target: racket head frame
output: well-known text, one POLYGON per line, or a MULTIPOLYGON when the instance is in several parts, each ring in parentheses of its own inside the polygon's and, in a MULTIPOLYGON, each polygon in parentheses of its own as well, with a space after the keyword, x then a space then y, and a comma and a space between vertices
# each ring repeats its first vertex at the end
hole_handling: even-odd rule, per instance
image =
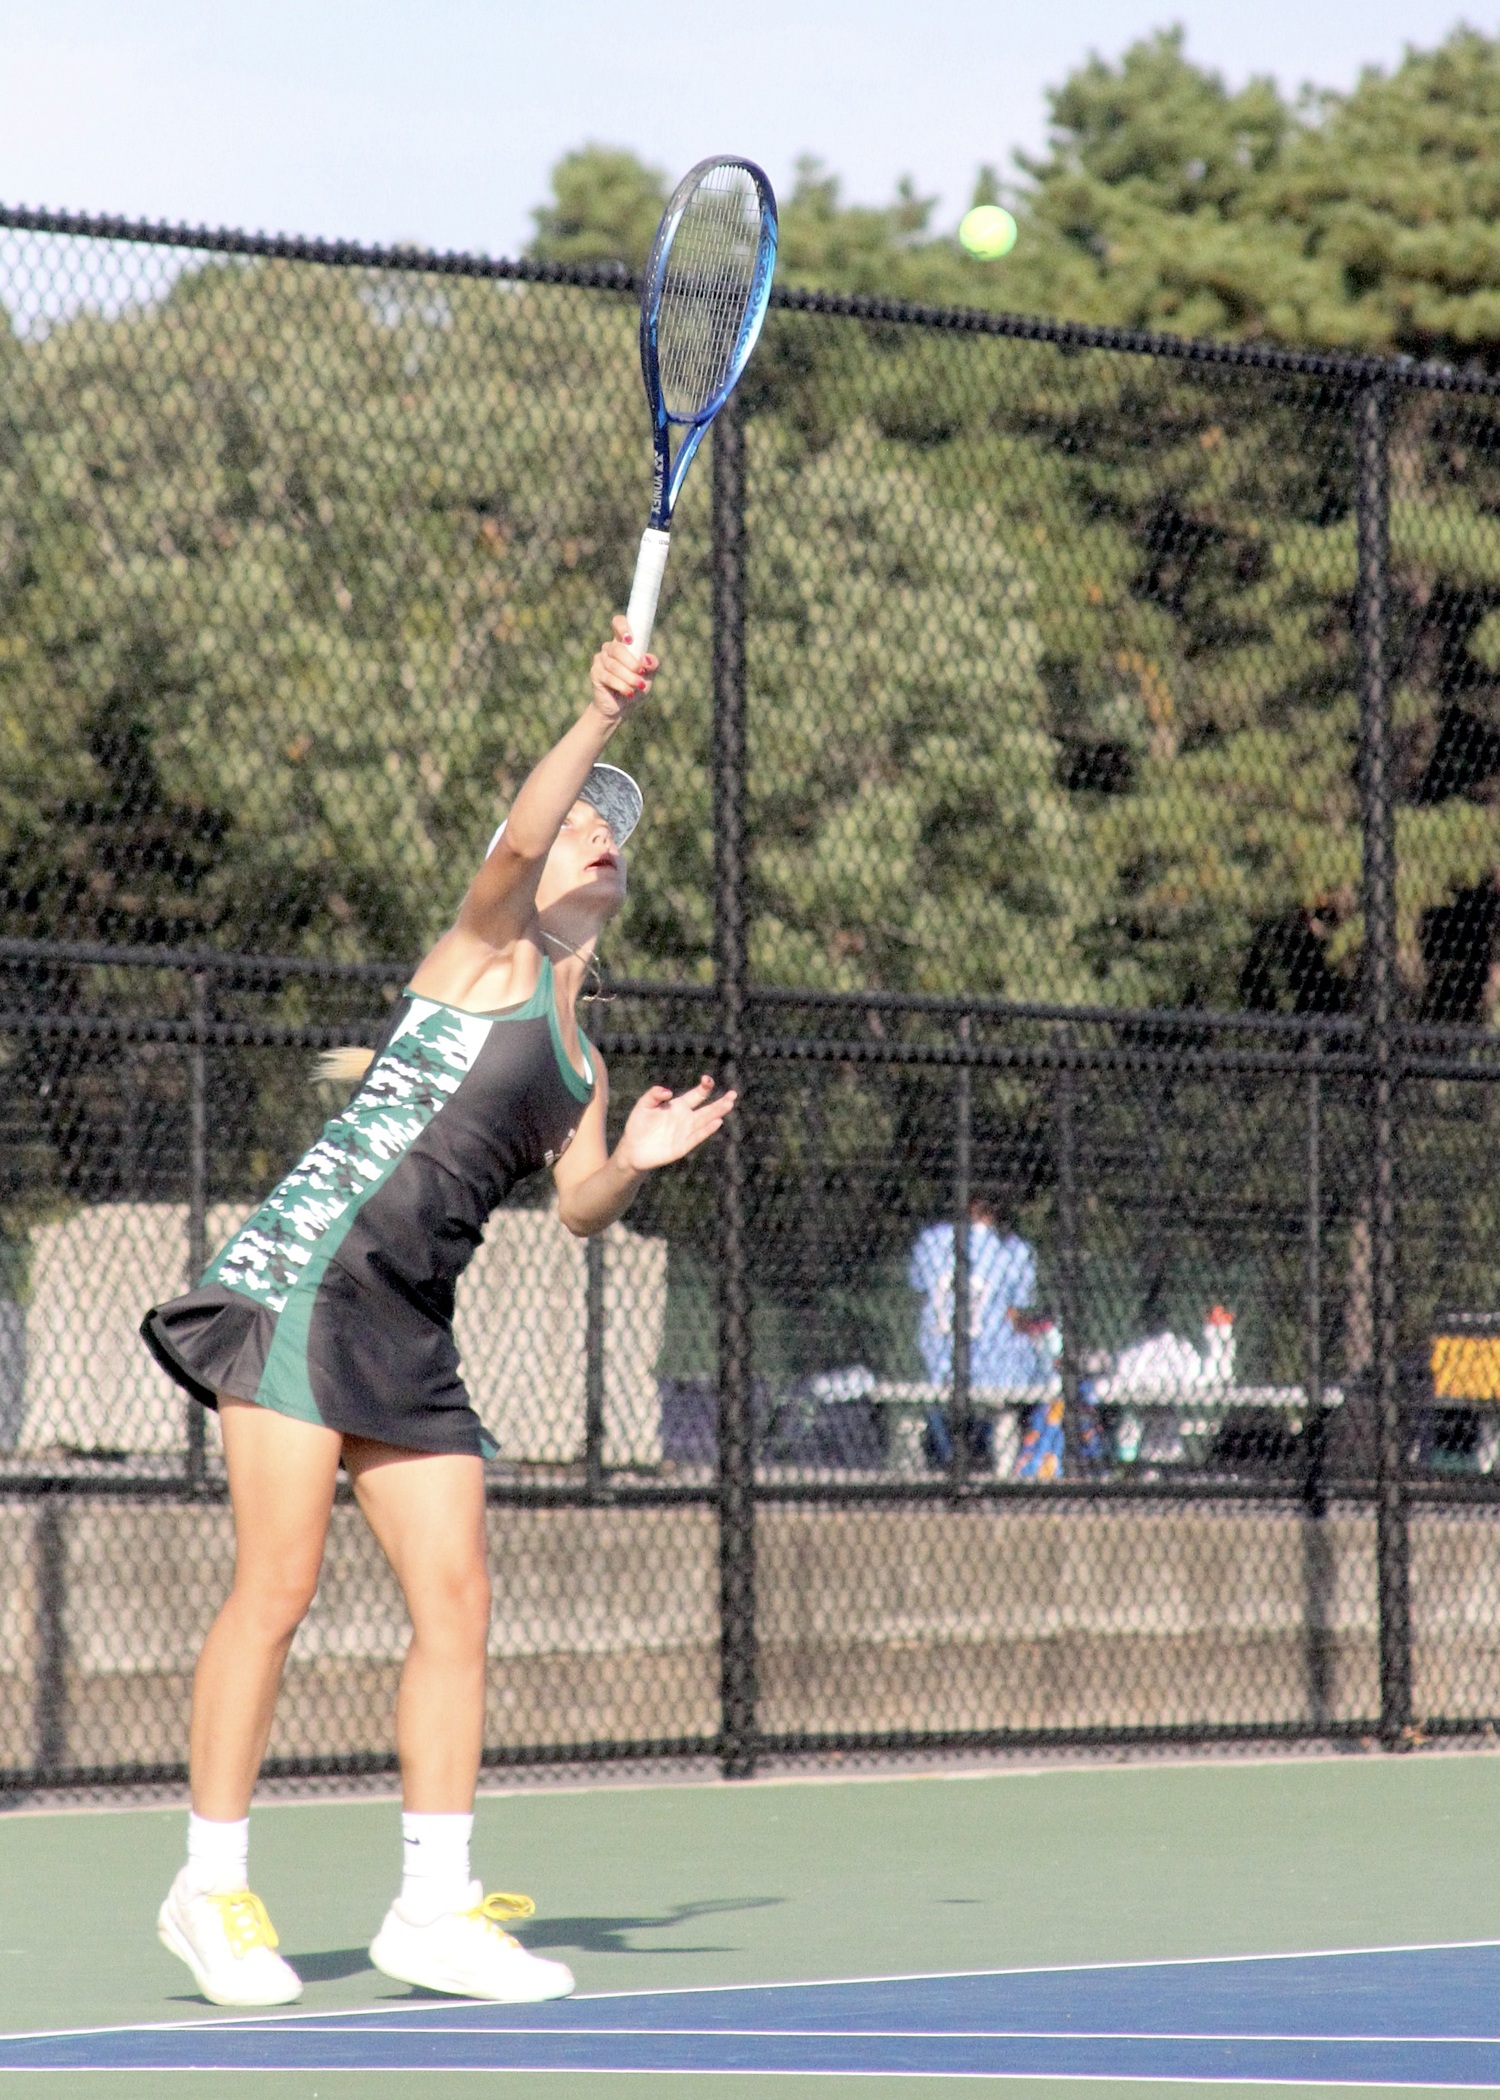
POLYGON ((742 375, 760 333, 770 299, 778 241, 777 205, 769 180, 758 165, 737 155, 711 156, 692 167, 673 190, 657 230, 643 280, 640 311, 640 355, 651 422, 654 457, 652 503, 648 529, 666 531, 687 471, 706 431, 742 375), (659 365, 657 324, 672 243, 687 204, 702 181, 714 169, 727 166, 744 170, 754 185, 760 209, 759 237, 750 290, 734 349, 719 387, 693 415, 673 414, 666 406, 659 365), (671 454, 671 436, 674 425, 683 431, 675 461, 671 454))

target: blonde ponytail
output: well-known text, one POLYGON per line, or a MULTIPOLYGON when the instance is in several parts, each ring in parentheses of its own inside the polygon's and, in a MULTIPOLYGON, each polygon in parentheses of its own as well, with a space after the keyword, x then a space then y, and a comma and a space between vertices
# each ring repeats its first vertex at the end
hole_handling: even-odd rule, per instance
POLYGON ((353 1086, 363 1079, 373 1061, 374 1051, 362 1046, 354 1045, 329 1049, 318 1054, 314 1075, 318 1081, 353 1086))

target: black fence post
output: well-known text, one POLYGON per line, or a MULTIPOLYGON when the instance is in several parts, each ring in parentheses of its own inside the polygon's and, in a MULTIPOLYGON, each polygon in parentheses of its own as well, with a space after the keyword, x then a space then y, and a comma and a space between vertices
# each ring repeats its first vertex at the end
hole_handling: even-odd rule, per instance
POLYGON ((1313 1030, 1307 1035, 1304 1130, 1304 1387, 1306 1399, 1302 1449, 1303 1500, 1309 1515, 1322 1518, 1327 1506, 1325 1474, 1327 1415, 1323 1392, 1322 1334, 1323 1312, 1322 1267, 1322 1112, 1321 1037, 1313 1030))
MULTIPOLYGON (((720 1759, 725 1777, 748 1777, 755 1769, 757 1688, 752 1358, 746 1203, 745 1109, 729 1118, 719 1142, 719 1328, 718 1385, 721 1716, 720 1759)), ((726 1085, 744 1091, 748 965, 745 866, 747 736, 746 731, 744 571, 745 507, 744 438, 737 403, 732 399, 715 423, 713 441, 712 544, 714 847, 715 854, 714 943, 726 1085)))
POLYGON ((1325 1476, 1327 1412, 1322 1398, 1322 1115, 1321 1040, 1315 1029, 1307 1034, 1304 1131, 1305 1161, 1304 1275, 1305 1293, 1305 1408, 1302 1437, 1303 1546, 1306 1680, 1309 1718, 1315 1728, 1325 1728, 1332 1713, 1333 1655, 1330 1625, 1334 1570, 1326 1517, 1328 1505, 1325 1476))
POLYGON ((1321 1039, 1315 1031, 1307 1035, 1307 1075, 1305 1085, 1305 1197, 1304 1252, 1306 1301, 1305 1374, 1309 1413, 1320 1412, 1323 1404, 1322 1363, 1322 1118, 1321 1039))
MULTIPOLYGON (((200 970, 191 976, 191 1010, 195 1033, 189 1050, 189 1131, 187 1251, 187 1288, 195 1288, 207 1264, 208 1142, 206 1032, 208 1016, 208 987, 206 974, 200 970)), ((186 1400, 186 1470, 191 1490, 200 1491, 206 1476, 206 1412, 197 1400, 186 1400)))
POLYGON ((605 1390, 605 1275, 606 1247, 602 1234, 590 1235, 585 1246, 586 1289, 585 1306, 585 1471, 587 1495, 592 1502, 601 1499, 604 1487, 603 1457, 605 1390))
POLYGON ((814 1074, 802 1089, 802 1102, 805 1157, 802 1190, 802 1218, 801 1251, 804 1295, 801 1307, 802 1372, 818 1369, 822 1340, 822 1305, 827 1263, 827 1227, 825 1213, 824 1160, 826 1141, 819 1080, 814 1074))
POLYGON ((1059 1370, 1064 1403, 1063 1472, 1082 1473, 1082 1429, 1080 1399, 1080 1354, 1081 1294, 1080 1290, 1076 1130, 1074 1113, 1076 1074, 1068 1054, 1074 1038, 1066 1027, 1058 1033, 1057 1043, 1064 1055, 1058 1069, 1056 1095, 1057 1185, 1061 1348, 1059 1370))
POLYGON ((38 1782, 56 1781, 67 1764, 67 1719, 66 1548, 59 1495, 41 1497, 34 1537, 35 1629, 34 1757, 38 1782))
MULTIPOLYGON (((951 1345, 951 1396, 948 1414, 951 1448, 949 1459, 950 1483, 955 1492, 962 1490, 969 1471, 972 1411, 971 1396, 971 1316, 970 1211, 972 1196, 972 1070, 965 1057, 956 1074, 953 1209, 954 1252, 951 1345)), ((969 1050, 973 1024, 966 1015, 957 1023, 961 1055, 969 1050)))
POLYGON ((1388 1747, 1398 1747, 1411 1725, 1412 1687, 1405 1438, 1397 1370, 1397 1293, 1396 1192, 1399 1074, 1395 1029, 1396 965, 1396 887, 1391 703, 1386 658, 1389 582, 1389 407, 1385 388, 1377 383, 1360 394, 1357 411, 1357 640, 1360 717, 1364 925, 1362 999, 1370 1072, 1370 1270, 1372 1347, 1370 1371, 1375 1415, 1381 1734, 1388 1747))

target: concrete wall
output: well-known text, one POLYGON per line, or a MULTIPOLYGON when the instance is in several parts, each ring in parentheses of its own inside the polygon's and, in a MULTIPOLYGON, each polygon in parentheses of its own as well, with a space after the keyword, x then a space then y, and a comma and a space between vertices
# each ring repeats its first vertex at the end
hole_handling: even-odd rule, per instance
MULTIPOLYGON (((766 1731, 1045 1728, 1366 1719, 1379 1711, 1373 1520, 1339 1513, 1315 1528, 1292 1511, 1168 1506, 1095 1511, 762 1509, 758 1520, 761 1722, 766 1731)), ((492 1511, 490 1539, 497 1600, 491 1642, 489 1740, 512 1745, 712 1735, 717 1725, 717 1539, 709 1511, 492 1511)), ((60 1508, 67 1590, 66 1758, 77 1765, 172 1761, 183 1757, 191 1663, 230 1577, 232 1542, 224 1510, 78 1501, 60 1508)), ((356 1511, 337 1510, 319 1598, 297 1640, 271 1749, 278 1756, 388 1749, 405 1622, 395 1585, 356 1511)), ((1500 1520, 1484 1513, 1416 1514, 1412 1523, 1417 1714, 1500 1717, 1500 1520)), ((0 1503, 0 1766, 30 1763, 36 1739, 37 1509, 0 1503)))
MULTIPOLYGON (((188 1217, 183 1204, 121 1204, 93 1206, 32 1233, 31 1300, 25 1315, 25 1385, 15 1446, 28 1453, 54 1450, 177 1453, 184 1447, 185 1398, 152 1360, 137 1335, 145 1308, 184 1289, 188 1217)), ((584 1441, 585 1248, 547 1211, 499 1211, 460 1286, 454 1330, 474 1403, 506 1456, 522 1462, 565 1462, 582 1456, 584 1441)), ((654 1373, 665 1321, 667 1245, 616 1225, 605 1236, 605 1463, 650 1466, 661 1459, 659 1401, 654 1373)), ((220 1247, 248 1214, 249 1205, 216 1205, 208 1218, 210 1247, 220 1247)), ((0 1318, 0 1421, 3 1415, 6 1329, 0 1318)))
MULTIPOLYGON (((586 1245, 563 1228, 551 1207, 544 1211, 501 1211, 491 1221, 485 1241, 461 1281, 454 1331, 473 1403, 507 1458, 528 1463, 566 1463, 583 1458, 585 1436, 586 1245)), ((641 1237, 618 1223, 604 1233, 604 1461, 608 1466, 653 1466, 661 1460, 660 1403, 655 1371, 666 1320, 667 1242, 641 1237)))
MULTIPOLYGON (((685 1734, 714 1728, 716 1539, 713 1516, 703 1511, 493 1511, 490 1522, 492 1582, 490 1731, 496 1739, 535 1742, 642 1734, 662 1711, 678 1717, 685 1734)), ((69 1502, 60 1508, 66 1588, 67 1758, 76 1763, 154 1762, 183 1756, 192 1667, 232 1576, 233 1538, 227 1510, 143 1503, 69 1502)), ((296 1640, 270 1754, 321 1755, 391 1746, 395 1680, 408 1635, 401 1593, 357 1510, 343 1505, 334 1512, 318 1598, 296 1640)), ((38 1514, 35 1504, 0 1504, 0 1767, 27 1763, 34 1746, 39 1583, 38 1514)))
MULTIPOLYGON (((756 1561, 763 1605, 762 1724, 767 1730, 1077 1728, 1348 1718, 1378 1710, 1373 1525, 1361 1516, 1333 1515, 1316 1536, 1294 1515, 1251 1508, 1169 1506, 1118 1510, 782 1510, 762 1528, 756 1561)), ((1500 1568, 1499 1525, 1491 1549, 1500 1568)))
MULTIPOLYGON (((180 1452, 185 1444, 185 1397, 155 1364, 139 1338, 139 1323, 147 1307, 186 1288, 187 1207, 174 1204, 122 1203, 87 1207, 58 1223, 36 1227, 31 1234, 30 1301, 26 1310, 26 1381, 18 1448, 30 1453, 54 1448, 150 1453, 180 1452)), ((249 1205, 215 1205, 208 1219, 210 1245, 220 1246, 249 1213, 249 1205)))

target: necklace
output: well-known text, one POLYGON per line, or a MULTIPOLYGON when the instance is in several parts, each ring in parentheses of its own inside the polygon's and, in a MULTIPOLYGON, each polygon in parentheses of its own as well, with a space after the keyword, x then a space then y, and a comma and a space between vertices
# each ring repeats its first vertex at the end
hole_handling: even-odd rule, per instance
POLYGON ((585 961, 586 969, 593 969, 595 989, 591 995, 585 988, 581 996, 603 998, 603 976, 597 953, 585 959, 579 951, 564 939, 544 927, 541 932, 544 940, 553 941, 577 959, 585 961))
MULTIPOLYGON (((543 927, 542 932, 543 938, 554 942, 576 958, 584 961, 581 952, 561 937, 543 927)), ((592 957, 586 960, 592 961, 592 957)))

